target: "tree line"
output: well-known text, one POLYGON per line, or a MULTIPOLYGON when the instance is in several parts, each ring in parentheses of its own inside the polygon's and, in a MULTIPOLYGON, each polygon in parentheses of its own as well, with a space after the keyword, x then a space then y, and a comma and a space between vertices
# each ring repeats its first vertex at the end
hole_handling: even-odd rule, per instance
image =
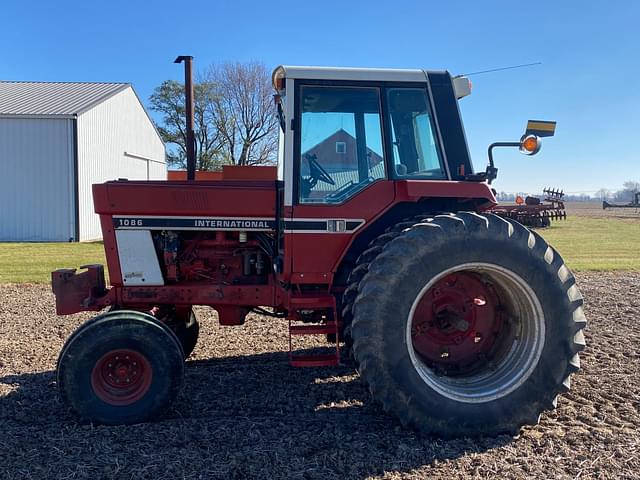
POLYGON ((594 196, 596 199, 620 202, 632 202, 635 192, 640 192, 640 182, 631 180, 623 183, 623 187, 621 189, 613 191, 606 188, 602 188, 597 191, 594 196))
MULTIPOLYGON (((628 203, 632 201, 635 193, 640 191, 640 181, 629 180, 624 182, 622 188, 615 190, 604 188, 599 189, 592 194, 585 193, 573 194, 568 193, 564 195, 564 201, 591 201, 595 200, 604 201, 610 201, 624 203, 628 203)), ((496 198, 500 201, 515 201, 516 196, 520 195, 523 198, 529 194, 523 193, 517 193, 501 191, 497 193, 496 198)), ((546 195, 542 192, 531 195, 542 198, 546 195)))
MULTIPOLYGON (((223 165, 258 165, 276 163, 278 144, 278 123, 273 103, 270 73, 265 65, 259 62, 242 63, 231 62, 211 66, 194 80, 194 126, 196 141, 196 170, 218 170, 223 165)), ((184 84, 174 80, 167 80, 154 90, 150 98, 150 108, 161 115, 161 123, 156 125, 160 135, 167 146, 167 159, 170 167, 186 168, 186 137, 184 84)))

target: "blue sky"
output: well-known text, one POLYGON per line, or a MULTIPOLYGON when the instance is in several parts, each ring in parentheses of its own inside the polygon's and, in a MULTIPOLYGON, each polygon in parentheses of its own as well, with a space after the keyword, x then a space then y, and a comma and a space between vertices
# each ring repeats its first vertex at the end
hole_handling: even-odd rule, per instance
POLYGON ((541 153, 530 158, 508 150, 495 153, 500 173, 495 188, 508 191, 536 191, 546 186, 557 186, 573 192, 620 187, 624 180, 640 180, 640 152, 636 143, 640 135, 640 1, 537 1, 432 2, 426 1, 281 1, 100 2, 7 0, 3 2, 0 35, 0 79, 55 81, 130 81, 145 102, 155 87, 167 78, 181 79, 182 70, 171 62, 179 54, 192 54, 200 68, 213 62, 261 60, 270 67, 284 64, 394 67, 447 69, 456 74, 541 60, 543 65, 473 77, 473 94, 460 102, 475 167, 484 169, 487 145, 493 141, 518 139, 528 119, 552 119, 558 122, 556 137, 545 140, 541 153))

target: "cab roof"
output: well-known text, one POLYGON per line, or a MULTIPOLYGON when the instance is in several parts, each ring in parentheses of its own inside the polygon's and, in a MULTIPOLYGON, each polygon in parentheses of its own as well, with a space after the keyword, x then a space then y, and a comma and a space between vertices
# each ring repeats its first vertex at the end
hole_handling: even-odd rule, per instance
MULTIPOLYGON (((274 87, 276 86, 276 80, 282 78, 326 80, 369 81, 423 82, 427 80, 426 76, 427 71, 420 69, 399 69, 377 68, 333 67, 303 66, 297 66, 281 65, 275 69, 272 76, 274 87)), ((442 70, 438 73, 444 73, 442 70)))

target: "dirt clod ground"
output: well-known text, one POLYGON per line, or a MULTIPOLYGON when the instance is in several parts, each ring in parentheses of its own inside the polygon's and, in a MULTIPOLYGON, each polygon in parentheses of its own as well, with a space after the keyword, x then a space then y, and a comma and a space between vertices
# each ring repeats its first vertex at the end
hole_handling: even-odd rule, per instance
POLYGON ((636 273, 579 274, 579 284, 586 299, 588 349, 582 355, 582 371, 573 378, 572 391, 560 399, 557 411, 545 414, 539 426, 527 429, 516 439, 505 437, 446 441, 422 436, 402 428, 370 399, 366 388, 349 365, 331 369, 292 369, 286 362, 287 339, 285 322, 253 316, 243 327, 217 327, 214 314, 204 308, 197 311, 202 327, 200 343, 187 363, 185 388, 174 408, 158 422, 125 427, 79 425, 58 400, 53 371, 57 355, 66 337, 89 316, 55 317, 52 297, 47 286, 0 286, 0 478, 102 478, 197 479, 290 478, 294 479, 435 478, 491 477, 496 478, 638 478, 640 474, 640 274, 636 273))

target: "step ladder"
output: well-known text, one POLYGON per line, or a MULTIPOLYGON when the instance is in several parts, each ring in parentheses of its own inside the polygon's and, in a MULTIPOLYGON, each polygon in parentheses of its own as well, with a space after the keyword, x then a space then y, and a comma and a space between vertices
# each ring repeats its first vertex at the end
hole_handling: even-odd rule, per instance
POLYGON ((335 366, 340 365, 340 346, 339 339, 340 323, 335 318, 336 307, 334 296, 308 299, 302 297, 296 297, 291 299, 292 308, 298 305, 308 308, 313 304, 313 308, 326 308, 330 309, 332 318, 328 318, 326 322, 313 324, 305 323, 294 323, 297 321, 289 317, 289 362, 291 366, 298 367, 312 367, 335 366), (325 335, 334 333, 336 340, 334 352, 327 354, 315 354, 311 355, 303 354, 294 354, 293 349, 293 338, 298 336, 315 335, 325 335))
POLYGON ((318 354, 310 355, 293 353, 293 342, 292 338, 295 336, 310 335, 318 335, 335 334, 338 339, 340 322, 332 321, 321 324, 312 324, 294 325, 291 319, 289 321, 289 364, 295 367, 310 367, 335 366, 340 364, 340 347, 339 340, 335 344, 335 352, 328 354, 318 354))

